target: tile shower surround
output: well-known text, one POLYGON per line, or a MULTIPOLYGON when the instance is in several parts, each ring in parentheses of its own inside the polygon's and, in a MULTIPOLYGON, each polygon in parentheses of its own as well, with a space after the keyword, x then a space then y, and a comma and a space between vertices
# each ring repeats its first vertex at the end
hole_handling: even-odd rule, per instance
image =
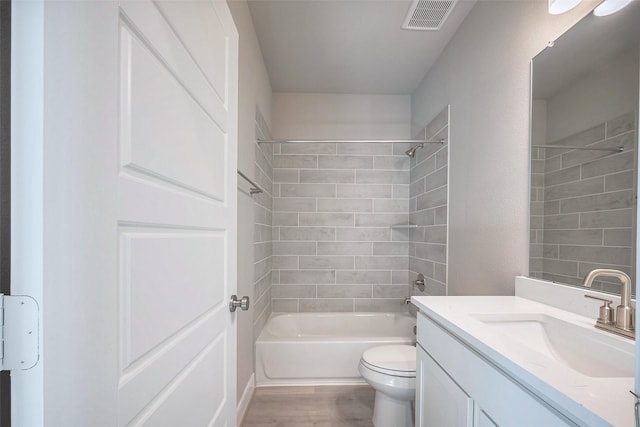
POLYGON ((447 295, 447 259, 448 185, 448 150, 449 108, 445 107, 419 134, 429 140, 444 140, 444 145, 428 144, 422 149, 417 150, 415 157, 410 160, 410 223, 418 227, 410 229, 409 266, 410 287, 412 295, 447 295), (417 278, 418 272, 425 275, 425 291, 422 292, 410 285, 417 278))
POLYGON ((278 144, 273 146, 273 280, 272 291, 273 311, 287 312, 308 311, 404 311, 403 298, 407 296, 409 239, 408 229, 390 229, 392 224, 407 224, 409 219, 409 158, 405 153, 407 144, 365 143, 313 143, 309 144, 278 144))
MULTIPOLYGON (((635 148, 637 137, 636 113, 629 113, 550 144, 617 148, 621 146, 625 149, 622 153, 604 154, 600 152, 588 151, 533 148, 531 171, 531 248, 530 273, 533 277, 573 284, 581 284, 584 276, 593 268, 613 268, 622 270, 633 277, 632 261, 635 257, 633 248, 636 232, 635 226, 637 155, 635 148)), ((617 291, 619 286, 601 282, 596 286, 612 291, 617 291)))
MULTIPOLYGON (((272 298, 271 294, 272 280, 272 207, 273 201, 272 192, 273 184, 272 147, 268 145, 260 145, 255 142, 254 149, 255 153, 254 176, 255 181, 265 192, 253 195, 254 203, 254 292, 255 298, 252 302, 253 309, 254 339, 258 336, 272 311, 272 298)), ((256 139, 270 139, 270 133, 267 125, 260 111, 256 108, 256 116, 255 129, 256 139)))

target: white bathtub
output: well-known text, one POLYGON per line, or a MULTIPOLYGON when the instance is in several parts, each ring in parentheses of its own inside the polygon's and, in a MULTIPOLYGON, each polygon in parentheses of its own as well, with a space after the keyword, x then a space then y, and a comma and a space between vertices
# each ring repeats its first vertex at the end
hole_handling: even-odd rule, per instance
POLYGON ((403 313, 273 313, 267 322, 256 343, 256 385, 301 385, 364 383, 358 371, 358 365, 362 352, 371 347, 389 344, 415 344, 415 336, 413 331, 416 321, 414 317, 403 313))

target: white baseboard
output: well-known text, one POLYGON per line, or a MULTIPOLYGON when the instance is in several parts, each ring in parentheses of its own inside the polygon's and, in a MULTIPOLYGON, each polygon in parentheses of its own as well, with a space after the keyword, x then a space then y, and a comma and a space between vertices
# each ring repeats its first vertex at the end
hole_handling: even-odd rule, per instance
POLYGON ((255 389, 255 374, 252 374, 238 402, 236 411, 237 415, 238 425, 241 425, 248 408, 255 389))

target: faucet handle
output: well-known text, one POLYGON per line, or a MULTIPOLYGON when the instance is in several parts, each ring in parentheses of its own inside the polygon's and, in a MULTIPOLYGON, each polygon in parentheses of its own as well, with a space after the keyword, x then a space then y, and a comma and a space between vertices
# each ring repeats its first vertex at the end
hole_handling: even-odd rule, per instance
POLYGON ((610 306, 614 301, 586 294, 584 296, 587 298, 598 300, 603 302, 603 305, 599 309, 599 316, 597 320, 597 323, 608 325, 613 324, 614 320, 613 310, 610 306))

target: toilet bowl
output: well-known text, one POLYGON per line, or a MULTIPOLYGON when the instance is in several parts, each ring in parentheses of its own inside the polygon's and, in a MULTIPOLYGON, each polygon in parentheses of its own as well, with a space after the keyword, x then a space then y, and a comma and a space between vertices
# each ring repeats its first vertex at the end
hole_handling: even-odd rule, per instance
POLYGON ((366 350, 362 355, 359 366, 359 371, 363 378, 376 390, 374 408, 373 423, 375 427, 414 427, 414 417, 412 403, 415 399, 416 377, 416 347, 409 345, 389 345, 376 347, 366 350))

